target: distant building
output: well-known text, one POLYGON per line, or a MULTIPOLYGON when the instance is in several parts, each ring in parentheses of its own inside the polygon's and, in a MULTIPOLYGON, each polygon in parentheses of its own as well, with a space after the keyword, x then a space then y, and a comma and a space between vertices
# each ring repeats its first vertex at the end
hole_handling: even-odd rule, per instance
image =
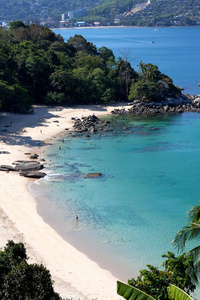
POLYGON ((75 26, 81 27, 84 27, 86 25, 85 22, 77 22, 76 21, 75 26))
POLYGON ((61 16, 61 21, 65 21, 67 18, 67 14, 65 13, 64 12, 61 16))
POLYGON ((94 26, 101 26, 101 23, 99 22, 94 22, 94 26))

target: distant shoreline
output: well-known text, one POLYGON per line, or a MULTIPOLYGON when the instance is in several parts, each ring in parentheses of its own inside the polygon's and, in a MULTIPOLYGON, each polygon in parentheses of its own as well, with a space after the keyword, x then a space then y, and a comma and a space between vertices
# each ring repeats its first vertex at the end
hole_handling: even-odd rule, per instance
POLYGON ((153 27, 143 26, 128 26, 123 25, 119 26, 91 26, 69 27, 65 27, 49 28, 52 30, 65 30, 82 29, 98 29, 115 28, 147 28, 157 29, 168 28, 187 28, 192 27, 197 28, 199 27, 200 29, 200 25, 196 26, 157 26, 153 27))
POLYGON ((53 28, 50 29, 54 30, 61 30, 59 29, 64 30, 62 29, 66 30, 65 29, 67 30, 80 29, 97 29, 112 28, 126 28, 131 27, 140 28, 136 26, 82 26, 78 27, 78 26, 76 27, 65 27, 53 28))

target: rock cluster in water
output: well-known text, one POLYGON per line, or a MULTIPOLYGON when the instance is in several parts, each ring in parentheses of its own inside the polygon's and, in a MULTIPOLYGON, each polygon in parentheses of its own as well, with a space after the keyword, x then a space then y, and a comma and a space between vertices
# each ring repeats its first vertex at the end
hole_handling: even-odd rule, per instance
POLYGON ((122 109, 116 109, 111 112, 114 114, 122 115, 124 114, 151 115, 156 114, 173 113, 194 112, 200 112, 200 95, 195 96, 187 95, 182 95, 181 97, 175 98, 166 98, 165 101, 159 102, 151 102, 149 103, 145 102, 141 102, 138 100, 136 100, 131 103, 129 103, 130 107, 128 110, 122 109))

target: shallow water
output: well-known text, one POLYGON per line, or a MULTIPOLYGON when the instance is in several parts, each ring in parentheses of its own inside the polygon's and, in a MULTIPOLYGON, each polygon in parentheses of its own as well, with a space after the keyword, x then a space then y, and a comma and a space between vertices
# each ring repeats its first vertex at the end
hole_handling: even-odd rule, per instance
POLYGON ((139 270, 150 264, 157 266, 161 264, 162 260, 161 255, 170 250, 174 252, 171 242, 178 230, 187 223, 187 210, 199 203, 200 185, 199 186, 200 176, 199 168, 200 162, 200 115, 195 113, 186 113, 178 115, 168 116, 114 118, 116 130, 101 136, 94 135, 89 138, 82 137, 70 138, 67 134, 62 136, 64 143, 59 138, 55 144, 47 149, 46 158, 51 162, 48 169, 49 175, 31 187, 32 191, 37 198, 38 210, 46 222, 50 223, 64 238, 97 262, 103 267, 112 271, 114 275, 123 280, 136 276, 139 270), (84 175, 90 172, 101 172, 104 176, 94 179, 86 179, 84 175), (75 220, 76 213, 79 217, 79 222, 75 220), (123 130, 124 125, 128 126, 128 130, 123 130))

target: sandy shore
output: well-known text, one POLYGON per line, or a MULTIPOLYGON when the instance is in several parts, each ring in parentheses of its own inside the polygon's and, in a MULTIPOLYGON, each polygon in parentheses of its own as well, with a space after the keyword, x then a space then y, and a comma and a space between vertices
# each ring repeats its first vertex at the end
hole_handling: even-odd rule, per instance
MULTIPOLYGON (((43 263, 50 271, 55 284, 54 285, 56 291, 63 297, 77 299, 110 299, 121 299, 116 292, 116 283, 117 279, 108 271, 100 268, 96 262, 92 261, 65 241, 47 224, 43 220, 37 213, 37 209, 35 200, 28 190, 27 185, 31 181, 14 172, 0 172, 0 187, 1 191, 0 206, 0 246, 4 247, 7 241, 12 239, 16 242, 24 242, 29 257, 29 263, 43 263)), ((44 148, 50 142, 52 144, 57 135, 67 128, 71 128, 72 124, 71 117, 76 117, 87 116, 93 113, 98 116, 109 114, 114 107, 97 106, 88 106, 71 108, 51 107, 35 107, 35 114, 27 115, 20 115, 8 113, 0 113, 0 165, 5 164, 11 165, 15 160, 28 160, 31 153, 39 153, 41 159, 44 148), (10 154, 1 153, 6 150, 10 154)))

